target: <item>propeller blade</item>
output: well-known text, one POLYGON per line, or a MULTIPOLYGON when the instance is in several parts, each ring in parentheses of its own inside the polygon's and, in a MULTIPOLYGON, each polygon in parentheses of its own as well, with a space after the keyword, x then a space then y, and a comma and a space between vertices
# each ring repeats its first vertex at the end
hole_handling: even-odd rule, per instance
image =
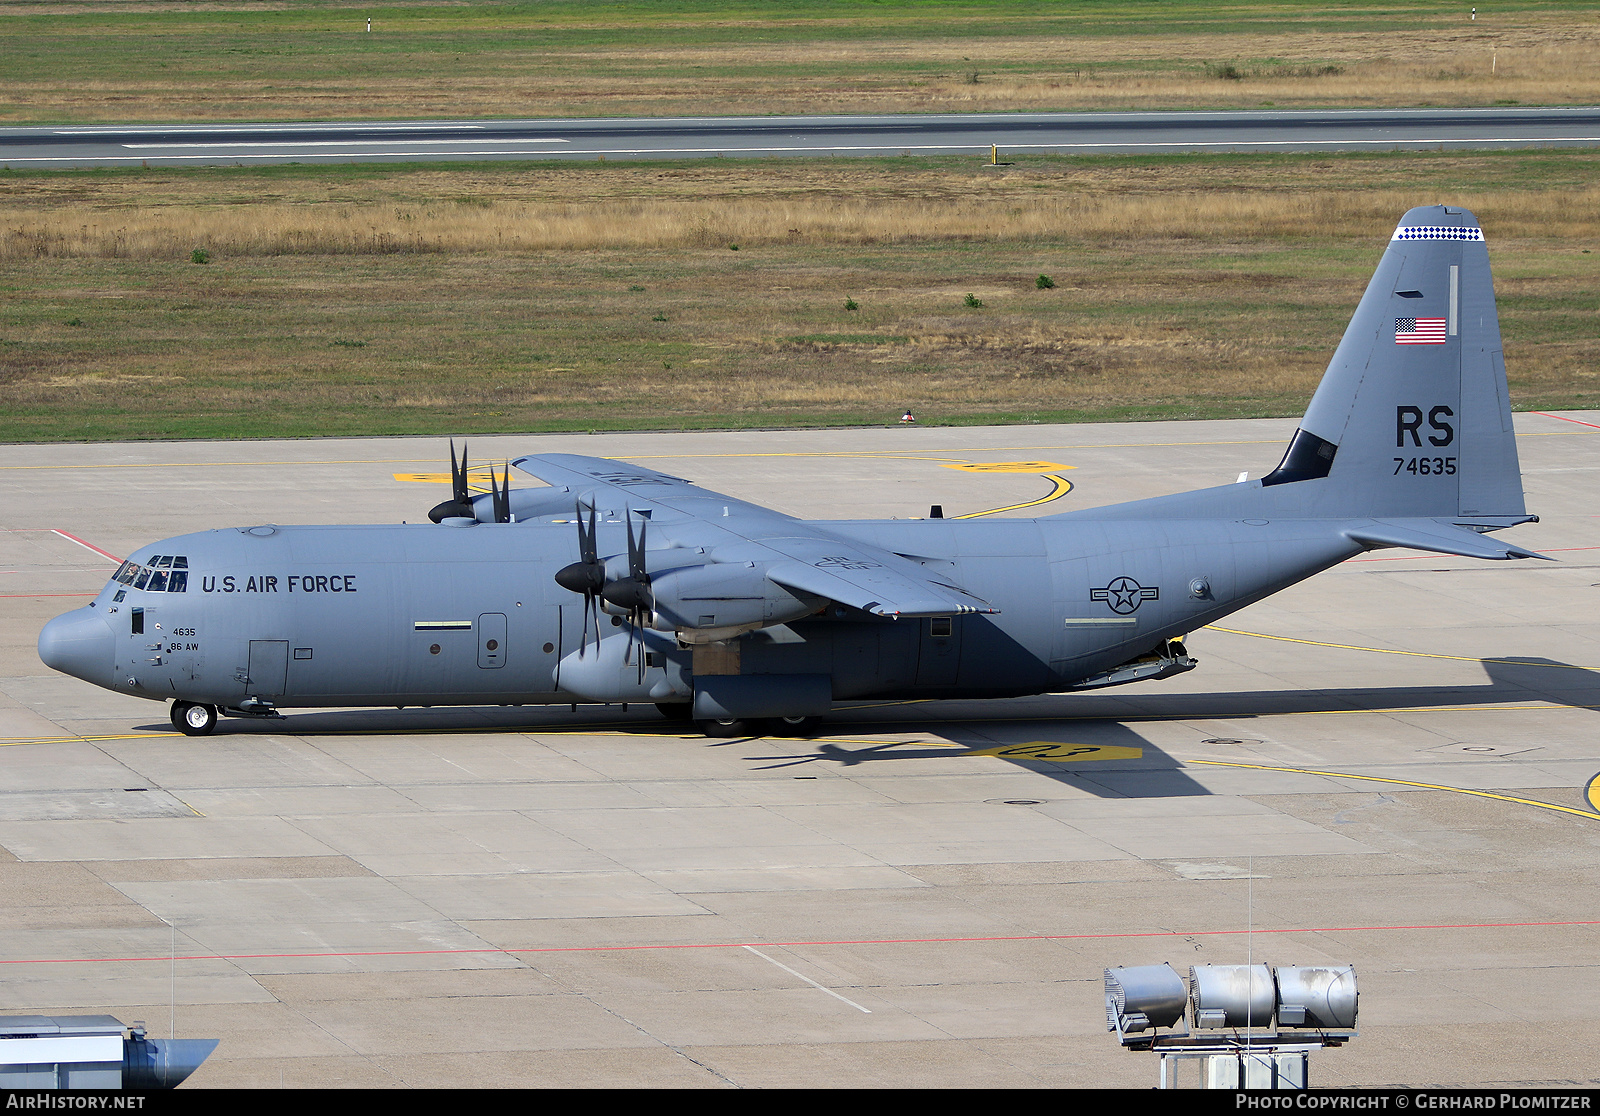
POLYGON ((511 519, 509 499, 509 463, 506 463, 503 480, 497 477, 497 471, 491 471, 492 498, 495 523, 509 523, 511 519))
POLYGON ((649 519, 641 515, 637 543, 633 531, 633 522, 634 514, 631 507, 628 511, 627 521, 630 577, 642 586, 648 587, 650 579, 645 563, 646 533, 649 519))
POLYGON ((454 500, 459 504, 466 504, 470 502, 470 495, 467 479, 468 466, 467 459, 467 446, 464 440, 459 467, 458 467, 452 438, 450 443, 452 463, 452 487, 454 500))
POLYGON ((582 507, 581 502, 577 507, 579 517, 578 522, 580 541, 580 556, 582 561, 592 564, 598 562, 597 540, 596 506, 591 503, 588 508, 587 532, 585 533, 582 515, 582 507))
POLYGON ((435 506, 428 514, 433 523, 440 523, 443 519, 455 517, 474 518, 476 514, 471 502, 471 495, 468 489, 466 447, 464 442, 459 465, 456 456, 452 438, 450 443, 451 457, 451 470, 452 498, 435 506))

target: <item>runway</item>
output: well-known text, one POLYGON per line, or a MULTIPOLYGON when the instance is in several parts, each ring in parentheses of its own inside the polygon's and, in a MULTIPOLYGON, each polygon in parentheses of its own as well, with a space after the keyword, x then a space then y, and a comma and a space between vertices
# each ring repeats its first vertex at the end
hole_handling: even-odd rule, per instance
POLYGON ((1058 113, 378 122, 0 128, 0 165, 21 169, 140 165, 163 166, 341 162, 483 160, 923 155, 948 153, 1055 154, 1164 153, 1218 151, 1373 151, 1578 146, 1600 144, 1600 108, 1435 109, 1122 113, 1058 113))
MULTIPOLYGON (((836 710, 818 739, 701 739, 637 708, 310 711, 267 723, 225 720, 210 738, 176 736, 162 706, 102 691, 43 668, 32 646, 42 622, 93 595, 122 555, 154 539, 215 526, 420 520, 446 490, 399 476, 439 472, 445 438, 0 447, 0 1001, 5 1014, 107 1013, 222 1044, 186 1087, 928 1087, 1153 1086, 1155 1058, 1122 1051, 1105 1031, 1102 969, 1128 963, 1355 964, 1361 995, 1360 1038, 1311 1058, 1313 1085, 1600 1083, 1591 1037, 1600 1023, 1600 815, 1589 785, 1600 769, 1600 519, 1600 413, 1516 415, 1528 506, 1542 519, 1509 535, 1558 561, 1482 562, 1391 549, 1367 554, 1190 636, 1199 669, 1169 680, 1092 693, 995 702, 869 704, 836 710), (1118 751, 1084 761, 1082 744, 1118 751)), ((793 514, 827 518, 981 514, 1042 515, 1257 476, 1276 465, 1294 420, 473 438, 474 461, 549 450, 628 458, 793 514), (960 466, 1035 464, 1025 472, 960 466)))

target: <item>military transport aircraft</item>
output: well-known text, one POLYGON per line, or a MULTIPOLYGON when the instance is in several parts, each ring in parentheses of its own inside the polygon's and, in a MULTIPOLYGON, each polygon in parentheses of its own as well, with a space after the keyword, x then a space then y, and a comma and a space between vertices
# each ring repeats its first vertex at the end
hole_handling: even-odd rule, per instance
POLYGON ((1082 690, 1166 677, 1194 668, 1183 635, 1368 549, 1395 546, 1488 559, 1544 557, 1485 534, 1527 522, 1487 251, 1477 220, 1461 208, 1413 208, 1401 221, 1279 466, 1258 480, 1031 520, 802 521, 627 462, 545 453, 509 463, 547 486, 510 490, 510 467, 489 493, 472 496, 451 448, 455 493, 424 525, 247 526, 189 534, 137 550, 90 605, 49 621, 38 640, 48 666, 121 693, 171 702, 172 723, 191 736, 212 732, 219 715, 273 717, 289 707, 483 705, 649 702, 715 736, 767 730, 805 734, 836 700, 999 697, 1082 690))

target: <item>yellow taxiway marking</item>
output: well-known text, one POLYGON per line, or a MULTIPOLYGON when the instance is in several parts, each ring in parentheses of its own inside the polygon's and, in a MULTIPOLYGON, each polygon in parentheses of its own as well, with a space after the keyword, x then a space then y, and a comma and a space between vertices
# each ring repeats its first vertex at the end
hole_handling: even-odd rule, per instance
POLYGON ((1552 667, 1568 669, 1591 670, 1595 668, 1573 664, 1529 662, 1503 659, 1491 659, 1360 646, 1280 636, 1221 627, 1216 625, 1205 625, 1206 629, 1225 633, 1277 641, 1365 652, 1490 664, 1535 667, 1552 667))
POLYGON ((997 508, 951 517, 955 519, 967 519, 978 518, 1015 510, 1038 506, 1056 500, 1073 490, 1073 485, 1065 478, 1053 474, 1045 477, 1053 483, 1053 490, 1042 498, 997 508))
MULTIPOLYGON (((450 473, 440 472, 416 472, 412 473, 392 473, 395 480, 404 482, 449 484, 454 479, 450 473)), ((470 481, 487 485, 492 475, 497 481, 501 473, 501 466, 472 466, 467 472, 467 476, 470 481)))
MULTIPOLYGON (((1541 808, 1587 818, 1600 818, 1600 805, 1588 811, 1546 802, 1490 792, 1405 780, 1340 772, 1223 761, 1185 760, 1185 764, 1228 767, 1255 770, 1305 774, 1316 776, 1367 781, 1424 789, 1443 791, 1541 808)), ((1598 774, 1588 787, 1588 801, 1594 806, 1596 792, 1595 781, 1600 779, 1598 774)))
MULTIPOLYGON (((1052 483, 1052 491, 1040 498, 1002 507, 950 517, 954 519, 973 519, 1038 506, 1058 499, 1072 491, 1073 483, 1060 476, 1053 475, 1051 471, 1072 469, 1077 467, 1045 461, 985 463, 953 462, 939 458, 893 455, 895 460, 922 460, 935 461, 949 468, 973 472, 1045 474, 1052 483)), ((451 483, 451 474, 435 472, 393 473, 394 480, 411 483, 451 483)), ((882 454, 867 454, 832 453, 828 454, 741 454, 716 455, 726 457, 758 457, 797 456, 851 458, 889 457, 882 454)), ((483 466, 468 471, 469 487, 487 492, 491 467, 483 466)))
POLYGON ((1026 743, 1002 745, 965 751, 962 755, 977 756, 992 756, 1010 759, 1026 759, 1056 762, 1075 762, 1136 759, 1141 757, 1143 750, 1137 747, 1115 746, 1101 746, 1049 741, 1031 741, 1026 743))
POLYGON ((26 745, 34 745, 83 742, 100 742, 126 740, 150 739, 183 736, 175 731, 169 732, 72 736, 65 736, 49 738, 20 739, 0 741, 0 747, 26 745))
POLYGON ((1585 797, 1596 814, 1600 816, 1600 773, 1597 773, 1588 783, 1585 790, 1585 797))
POLYGON ((1015 461, 1017 462, 967 463, 949 463, 942 467, 969 472, 990 473, 1049 473, 1077 467, 1053 462, 1041 461, 1015 461))
MULTIPOLYGON (((21 465, 0 465, 0 471, 33 471, 152 468, 275 467, 420 463, 431 462, 435 458, 405 458, 401 459, 372 459, 241 461, 134 462, 120 463, 21 465)), ((1070 445, 951 448, 946 454, 994 453, 1043 450, 1076 452, 1090 449, 1196 447, 1234 445, 1282 445, 1283 438, 1174 442, 1128 443, 1096 443, 1070 445)), ((942 460, 895 451, 874 453, 826 452, 725 453, 721 454, 693 453, 631 455, 606 458, 621 461, 777 457, 852 458, 875 457, 910 460, 942 460)), ((1546 437, 1590 437, 1587 431, 1518 432, 1517 438, 1546 437)), ((535 436, 509 433, 481 435, 486 438, 504 438, 535 436)), ((611 432, 622 435, 634 432, 611 432)))

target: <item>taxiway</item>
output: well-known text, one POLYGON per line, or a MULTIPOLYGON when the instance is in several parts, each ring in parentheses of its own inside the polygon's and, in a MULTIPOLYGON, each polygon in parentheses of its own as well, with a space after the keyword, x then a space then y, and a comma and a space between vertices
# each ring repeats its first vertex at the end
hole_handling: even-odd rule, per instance
MULTIPOLYGON (((897 703, 838 709, 816 741, 687 737, 647 708, 314 711, 267 723, 227 720, 207 739, 176 736, 162 706, 101 691, 42 667, 32 645, 42 622, 85 601, 135 546, 184 531, 262 523, 420 520, 444 490, 395 476, 439 470, 445 439, 0 446, 0 1012, 107 1013, 222 1044, 186 1087, 273 1086, 1152 1086, 1156 1064, 1106 1035, 1100 974, 1107 965, 1170 962, 1354 963, 1361 983, 1361 1037, 1311 1060, 1314 1085, 1469 1085, 1600 1080, 1592 1039, 1600 1022, 1600 813, 1588 787, 1600 768, 1600 518, 1600 414, 1516 415, 1529 509, 1543 519, 1512 534, 1559 561, 1492 563, 1390 550, 1365 555, 1190 637, 1200 669, 1171 680, 1096 693, 989 703, 897 703), (1049 759, 1061 744, 1118 747, 1115 759, 1049 759)), ((1292 419, 1197 423, 473 438, 474 461, 545 450, 627 457, 801 516, 864 517, 975 513, 1039 499, 1061 475, 1072 489, 1027 516, 1223 483, 1276 465, 1292 419), (961 467, 1030 462, 1018 471, 961 467)))

